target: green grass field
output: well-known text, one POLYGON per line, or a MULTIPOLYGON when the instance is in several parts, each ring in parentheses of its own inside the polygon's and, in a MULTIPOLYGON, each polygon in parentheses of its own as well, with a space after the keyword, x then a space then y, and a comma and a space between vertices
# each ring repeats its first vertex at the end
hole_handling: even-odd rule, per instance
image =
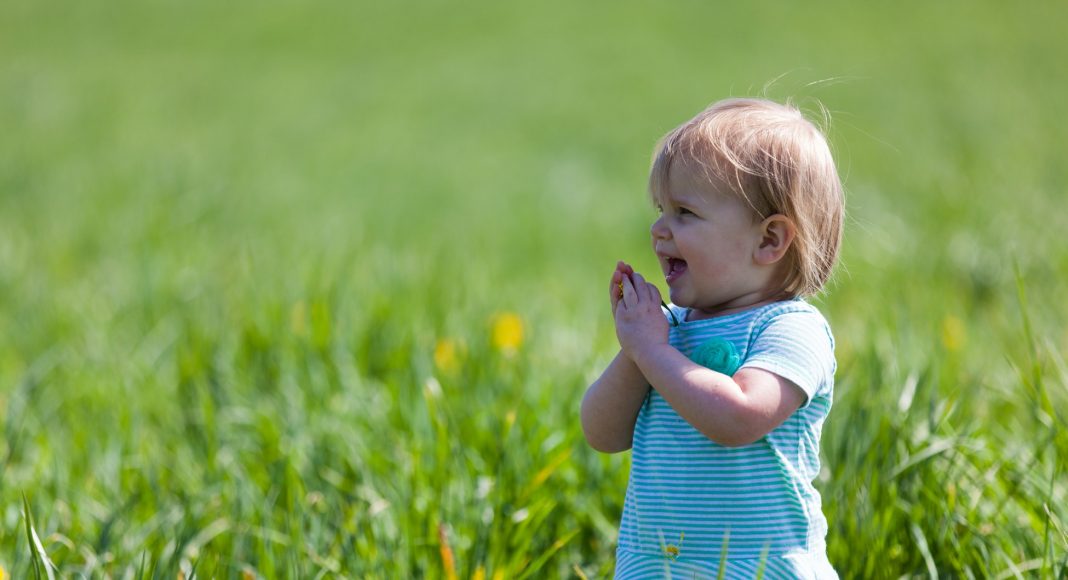
POLYGON ((653 145, 663 133, 722 97, 761 94, 831 111, 830 133, 847 188, 849 217, 841 267, 821 306, 839 341, 836 401, 823 435, 824 471, 818 481, 829 522, 829 556, 843 578, 1068 576, 1068 320, 1068 232, 1065 99, 1068 83, 1065 3, 804 4, 679 2, 353 3, 66 2, 7 0, 0 13, 0 578, 47 577, 46 560, 66 577, 540 578, 609 576, 629 465, 629 455, 603 456, 585 446, 577 416, 583 389, 616 351, 604 288, 617 258, 655 273, 644 184, 653 145))

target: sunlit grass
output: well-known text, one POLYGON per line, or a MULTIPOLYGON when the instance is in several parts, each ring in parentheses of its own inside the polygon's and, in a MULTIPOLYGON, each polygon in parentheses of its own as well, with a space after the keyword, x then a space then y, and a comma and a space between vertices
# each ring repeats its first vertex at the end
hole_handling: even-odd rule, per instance
POLYGON ((910 10, 839 3, 802 8, 738 5, 567 4, 454 6, 128 4, 110 11, 18 0, 0 7, 0 340, 0 579, 46 575, 50 560, 64 577, 426 577, 495 579, 610 575, 629 457, 599 455, 584 445, 576 414, 583 389, 615 352, 605 291, 617 258, 652 272, 644 178, 654 140, 713 99, 768 90, 770 96, 821 100, 832 112, 831 135, 846 179, 850 215, 842 270, 819 305, 830 317, 838 343, 837 397, 821 443, 825 468, 818 481, 829 523, 829 556, 843 577, 1061 577, 1068 572, 1068 364, 1063 298, 1068 277, 1063 151, 1068 127, 1057 121, 1067 85, 1062 7, 951 3, 910 10))

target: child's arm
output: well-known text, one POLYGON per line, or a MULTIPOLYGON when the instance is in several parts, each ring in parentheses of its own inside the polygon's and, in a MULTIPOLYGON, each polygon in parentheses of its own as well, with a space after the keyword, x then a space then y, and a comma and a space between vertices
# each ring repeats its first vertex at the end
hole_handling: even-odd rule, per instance
POLYGON ((581 409, 581 420, 584 434, 589 445, 599 451, 609 453, 625 451, 631 448, 636 417, 649 389, 648 383, 638 368, 621 350, 602 374, 588 389, 583 399, 581 409))
POLYGON ((731 377, 694 363, 667 342, 665 322, 660 307, 660 294, 657 288, 635 275, 633 283, 625 276, 623 297, 616 310, 616 326, 623 352, 681 417, 710 439, 724 446, 742 446, 756 441, 780 425, 804 403, 806 395, 797 385, 771 372, 754 368, 743 368, 731 377))
MULTIPOLYGON (((621 350, 602 374, 588 389, 582 401, 581 416, 583 431, 588 443, 596 450, 609 453, 621 452, 631 448, 636 417, 649 389, 649 384, 638 368, 621 350)), ((624 278, 634 274, 633 268, 619 261, 610 281, 610 299, 614 315, 622 298, 620 288, 624 278)))

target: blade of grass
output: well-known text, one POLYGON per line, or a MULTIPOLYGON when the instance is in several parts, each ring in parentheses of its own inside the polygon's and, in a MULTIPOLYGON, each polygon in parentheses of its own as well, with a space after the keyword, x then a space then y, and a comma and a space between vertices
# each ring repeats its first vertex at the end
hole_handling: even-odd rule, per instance
POLYGON ((30 546, 35 578, 40 580, 41 576, 41 568, 43 568, 48 580, 55 580, 52 570, 53 567, 40 541, 33 524, 32 520, 32 516, 26 495, 23 492, 23 501, 24 517, 28 541, 30 546))
POLYGON ((726 567, 729 539, 729 528, 724 534, 717 574, 717 580, 724 580, 726 573, 726 567))
POLYGON ((766 567, 768 555, 770 550, 770 542, 764 546, 761 553, 759 565, 755 575, 755 580, 762 580, 766 571, 766 567))
POLYGON ((928 574, 930 578, 935 579, 939 577, 935 563, 927 540, 921 528, 916 524, 912 524, 910 527, 918 548, 925 562, 928 574))
POLYGON ((1050 419, 1057 417, 1046 387, 1042 370, 1042 365, 1038 345, 1032 325, 1029 313, 1024 281, 1018 262, 1014 261, 1014 271, 1017 290, 1017 299, 1021 314, 1027 347, 1031 386, 1037 395, 1039 407, 1050 419))
POLYGON ((553 545, 527 568, 520 577, 520 580, 526 579, 540 570, 544 565, 552 556, 566 545, 581 530, 574 530, 563 537, 558 539, 553 545))

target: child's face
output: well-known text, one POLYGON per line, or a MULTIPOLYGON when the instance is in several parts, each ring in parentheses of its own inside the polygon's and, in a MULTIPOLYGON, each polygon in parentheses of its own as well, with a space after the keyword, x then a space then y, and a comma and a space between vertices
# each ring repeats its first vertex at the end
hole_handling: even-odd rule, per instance
POLYGON ((693 317, 700 318, 741 310, 768 300, 773 271, 757 262, 756 257, 763 238, 761 222, 752 208, 730 191, 725 184, 709 181, 703 174, 684 163, 671 167, 666 190, 659 199, 661 214, 651 227, 652 241, 670 290, 671 303, 694 309, 693 317))

